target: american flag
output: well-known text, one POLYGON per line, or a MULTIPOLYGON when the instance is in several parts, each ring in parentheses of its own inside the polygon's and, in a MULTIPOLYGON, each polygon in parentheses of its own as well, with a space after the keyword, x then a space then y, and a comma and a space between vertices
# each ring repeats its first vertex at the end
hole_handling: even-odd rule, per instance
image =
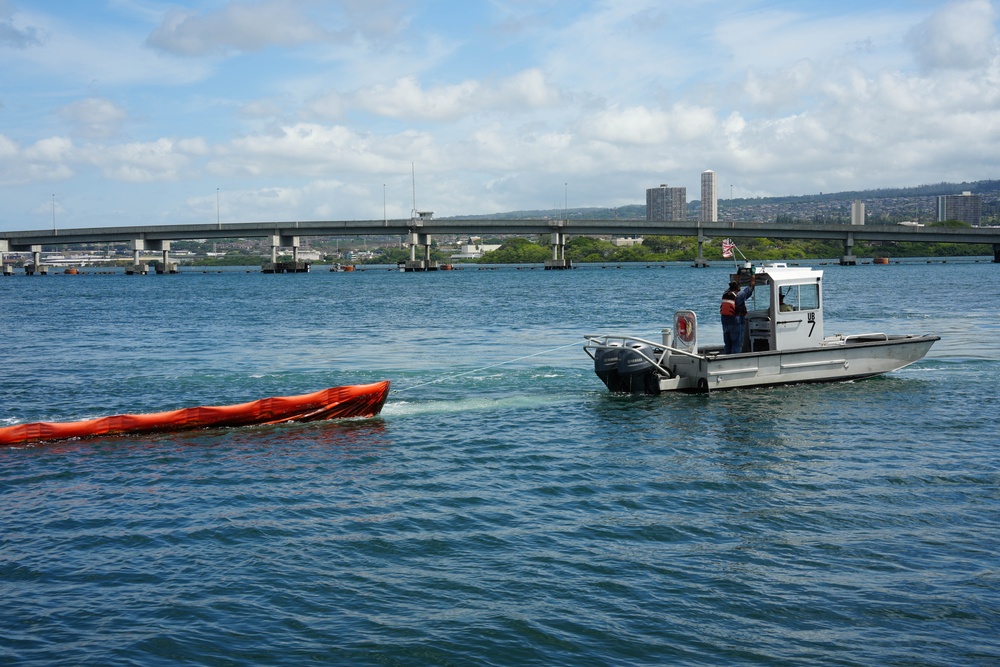
POLYGON ((735 244, 731 240, 727 238, 722 241, 722 258, 729 258, 733 257, 733 249, 735 248, 735 244))

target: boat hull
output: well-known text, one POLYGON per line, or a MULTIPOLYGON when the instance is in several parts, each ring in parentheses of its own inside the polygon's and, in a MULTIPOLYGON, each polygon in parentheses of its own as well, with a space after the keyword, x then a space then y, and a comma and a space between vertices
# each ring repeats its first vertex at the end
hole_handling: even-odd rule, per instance
POLYGON ((837 344, 810 349, 707 356, 697 359, 692 357, 672 358, 672 377, 660 379, 660 391, 680 390, 702 392, 741 388, 805 383, 846 381, 867 378, 898 370, 923 358, 939 336, 889 336, 882 340, 860 340, 850 343, 837 344))
POLYGON ((303 422, 345 418, 372 417, 380 412, 388 396, 390 385, 389 380, 370 384, 334 387, 303 395, 265 398, 242 404, 222 406, 201 406, 148 414, 123 414, 73 422, 35 422, 0 428, 0 445, 14 445, 40 441, 124 434, 177 431, 205 428, 234 427, 299 421, 303 422))

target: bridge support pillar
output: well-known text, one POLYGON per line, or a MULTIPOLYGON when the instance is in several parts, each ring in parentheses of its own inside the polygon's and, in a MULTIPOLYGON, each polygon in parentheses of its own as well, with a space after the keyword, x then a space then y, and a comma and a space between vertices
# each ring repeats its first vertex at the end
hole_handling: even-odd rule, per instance
POLYGON ((146 275, 148 272, 148 265, 141 263, 140 258, 141 252, 146 250, 146 239, 133 239, 132 243, 133 247, 133 265, 130 267, 126 267, 126 275, 146 275))
POLYGON ((4 253, 11 251, 9 241, 5 240, 0 240, 0 275, 6 276, 13 275, 13 267, 4 263, 4 253))
POLYGON ((309 272, 310 266, 307 262, 299 261, 298 254, 298 250, 300 243, 300 238, 297 236, 279 235, 270 235, 271 255, 271 262, 263 264, 262 269, 262 273, 302 273, 309 272), (293 252, 293 257, 292 262, 277 262, 278 249, 281 247, 291 247, 293 252))
POLYGON ((566 236, 564 232, 558 231, 552 231, 551 236, 552 258, 545 261, 544 270, 558 270, 571 269, 572 265, 571 261, 565 258, 565 252, 566 236))
POLYGON ((170 240, 163 240, 159 241, 147 241, 148 250, 160 250, 162 253, 162 261, 156 265, 156 274, 166 274, 164 273, 174 274, 178 272, 176 263, 171 264, 169 260, 170 240))
POLYGON ((857 258, 853 255, 854 237, 853 233, 848 233, 844 241, 844 254, 840 260, 840 265, 845 266, 853 266, 857 264, 857 258))
POLYGON ((280 246, 280 236, 274 235, 270 236, 271 256, 271 265, 277 264, 277 251, 280 246))
POLYGON ((32 254, 32 262, 31 266, 25 265, 25 273, 28 275, 33 275, 37 273, 39 275, 47 275, 48 271, 48 267, 41 265, 41 255, 42 245, 33 245, 29 247, 32 254))
POLYGON ((404 265, 402 269, 406 272, 412 272, 435 271, 439 269, 437 262, 431 259, 431 246, 432 240, 430 234, 414 231, 409 232, 410 258, 404 265), (418 248, 421 256, 418 258, 418 248))
POLYGON ((707 239, 704 235, 701 230, 699 230, 697 240, 697 256, 694 261, 693 268, 704 268, 709 267, 709 263, 705 259, 703 253, 703 247, 707 239))
POLYGON ((298 258, 298 254, 300 243, 300 239, 296 236, 290 237, 283 237, 283 241, 291 241, 287 244, 292 248, 293 258, 293 263, 297 264, 299 260, 298 258))
POLYGON ((993 260, 994 263, 1000 263, 1000 244, 993 244, 994 259, 993 260))

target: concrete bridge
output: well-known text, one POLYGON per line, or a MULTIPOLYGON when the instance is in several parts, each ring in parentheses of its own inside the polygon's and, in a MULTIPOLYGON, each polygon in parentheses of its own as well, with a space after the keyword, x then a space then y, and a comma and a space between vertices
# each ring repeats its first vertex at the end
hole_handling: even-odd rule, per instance
POLYGON ((272 264, 276 262, 278 248, 293 248, 293 265, 298 266, 298 247, 302 237, 408 236, 410 257, 405 270, 419 271, 434 270, 438 267, 430 258, 431 236, 474 235, 550 235, 552 258, 546 261, 546 268, 569 268, 570 262, 564 258, 567 238, 574 236, 647 236, 652 235, 696 237, 699 244, 695 266, 704 266, 703 245, 711 239, 758 237, 780 239, 817 239, 841 242, 844 248, 841 264, 856 264, 853 248, 856 241, 888 241, 992 244, 995 262, 1000 263, 1000 227, 984 228, 922 227, 891 225, 829 225, 774 223, 620 220, 580 220, 457 218, 435 219, 428 213, 421 213, 416 218, 388 220, 253 222, 217 224, 165 225, 52 230, 0 231, 0 261, 4 252, 33 252, 34 267, 41 267, 41 250, 69 244, 127 242, 132 244, 136 266, 143 251, 163 252, 163 265, 168 271, 170 242, 178 240, 232 238, 269 238, 272 251, 272 264))

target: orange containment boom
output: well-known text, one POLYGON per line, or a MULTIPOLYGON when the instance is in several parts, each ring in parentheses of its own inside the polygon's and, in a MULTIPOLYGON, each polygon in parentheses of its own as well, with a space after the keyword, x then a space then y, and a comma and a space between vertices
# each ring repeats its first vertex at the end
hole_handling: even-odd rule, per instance
POLYGON ((281 423, 292 421, 302 422, 357 417, 372 417, 380 412, 388 396, 390 381, 382 381, 370 384, 334 387, 303 395, 265 398, 242 404, 223 406, 201 406, 148 414, 124 414, 74 422, 35 422, 0 428, 0 445, 14 445, 38 441, 109 435, 175 431, 214 427, 232 427, 281 423))

